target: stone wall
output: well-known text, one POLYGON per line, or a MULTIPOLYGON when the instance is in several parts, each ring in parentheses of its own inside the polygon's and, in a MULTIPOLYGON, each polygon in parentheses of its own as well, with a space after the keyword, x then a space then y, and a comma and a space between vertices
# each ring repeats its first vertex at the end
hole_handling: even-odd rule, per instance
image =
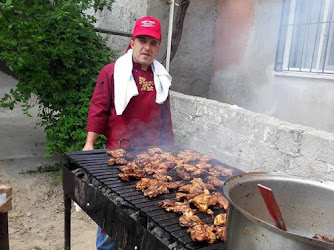
POLYGON ((230 105, 203 98, 184 95, 173 91, 171 101, 174 128, 176 143, 209 155, 225 163, 247 172, 254 171, 280 172, 307 177, 314 179, 325 179, 334 181, 334 135, 326 132, 299 125, 289 123, 261 114, 246 110, 234 105, 230 105))

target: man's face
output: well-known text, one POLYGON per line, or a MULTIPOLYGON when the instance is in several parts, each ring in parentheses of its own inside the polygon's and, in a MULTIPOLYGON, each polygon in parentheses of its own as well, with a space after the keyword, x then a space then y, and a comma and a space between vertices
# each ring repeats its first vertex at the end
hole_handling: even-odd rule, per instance
POLYGON ((159 50, 159 41, 155 38, 148 36, 137 36, 135 40, 131 40, 131 47, 133 50, 133 60, 138 63, 141 64, 143 70, 147 70, 148 67, 153 61, 156 57, 159 50))

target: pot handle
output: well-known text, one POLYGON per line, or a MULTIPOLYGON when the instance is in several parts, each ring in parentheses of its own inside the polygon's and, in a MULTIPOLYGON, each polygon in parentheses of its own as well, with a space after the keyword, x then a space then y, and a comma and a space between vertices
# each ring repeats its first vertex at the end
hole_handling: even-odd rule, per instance
POLYGON ((134 148, 133 144, 131 140, 126 138, 123 138, 119 140, 118 143, 118 148, 120 149, 124 148, 122 149, 127 149, 122 147, 122 142, 125 141, 129 143, 130 145, 130 147, 128 148, 133 149, 134 148))

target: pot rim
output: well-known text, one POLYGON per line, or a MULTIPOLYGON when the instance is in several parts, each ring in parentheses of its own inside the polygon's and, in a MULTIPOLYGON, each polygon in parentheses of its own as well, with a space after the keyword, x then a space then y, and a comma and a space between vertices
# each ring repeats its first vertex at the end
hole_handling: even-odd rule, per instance
POLYGON ((260 177, 263 179, 276 179, 292 180, 301 183, 306 183, 329 189, 334 191, 334 183, 326 180, 322 181, 317 181, 311 180, 305 177, 297 176, 283 173, 271 172, 249 172, 232 176, 225 181, 223 189, 224 194, 229 201, 232 206, 236 209, 248 219, 257 224, 263 225, 268 229, 289 238, 295 239, 299 241, 310 243, 310 242, 314 245, 321 247, 329 247, 333 248, 334 246, 332 243, 325 242, 312 238, 304 236, 288 231, 281 230, 274 226, 262 220, 255 217, 241 208, 232 201, 229 194, 229 190, 236 185, 240 185, 240 181, 254 180, 260 177))

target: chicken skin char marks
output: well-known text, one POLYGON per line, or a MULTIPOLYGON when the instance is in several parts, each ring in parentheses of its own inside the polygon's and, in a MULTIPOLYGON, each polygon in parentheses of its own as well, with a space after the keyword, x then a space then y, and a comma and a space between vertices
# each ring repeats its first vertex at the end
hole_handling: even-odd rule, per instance
POLYGON ((209 175, 217 177, 222 177, 234 175, 233 174, 234 171, 232 169, 226 168, 222 166, 218 165, 214 165, 216 166, 213 166, 213 168, 209 169, 208 172, 209 175))
POLYGON ((215 242, 217 237, 216 238, 216 234, 213 232, 213 228, 204 223, 200 223, 196 224, 187 230, 188 233, 190 233, 190 236, 193 241, 198 242, 207 242, 211 244, 215 242))
POLYGON ((211 185, 204 183, 202 179, 200 178, 195 178, 189 182, 192 184, 188 184, 184 186, 182 186, 179 190, 179 191, 184 192, 186 192, 190 194, 193 193, 198 193, 200 189, 203 191, 201 192, 202 194, 204 189, 213 190, 214 190, 214 187, 211 185))
POLYGON ((213 206, 217 204, 218 198, 214 195, 210 195, 210 193, 208 191, 200 195, 198 195, 191 199, 189 201, 195 205, 199 210, 206 213, 210 215, 212 215, 214 214, 212 210, 208 208, 210 207, 208 206, 213 206))
POLYGON ((217 192, 214 192, 213 195, 217 197, 217 205, 221 208, 222 208, 226 211, 228 211, 229 207, 229 202, 225 196, 217 192))
POLYGON ((195 212, 189 211, 185 211, 179 218, 179 223, 181 227, 190 227, 194 226, 194 225, 202 222, 198 216, 193 213, 195 212))
POLYGON ((126 159, 122 158, 110 158, 108 161, 108 165, 112 166, 115 165, 124 165, 128 163, 128 161, 126 159))
POLYGON ((224 226, 226 223, 226 214, 221 213, 219 214, 216 216, 215 215, 214 221, 214 225, 217 226, 224 226))
POLYGON ((133 155, 128 152, 124 149, 112 149, 114 150, 110 150, 106 151, 106 153, 114 158, 122 158, 126 159, 131 160, 134 158, 133 155))
POLYGON ((158 154, 162 154, 163 152, 160 148, 154 147, 156 148, 152 148, 148 149, 148 153, 151 155, 158 154))
POLYGON ((152 179, 152 181, 149 186, 145 189, 143 191, 144 196, 146 197, 153 198, 159 196, 157 195, 165 194, 169 193, 169 189, 168 188, 167 182, 160 181, 156 179, 152 179))
POLYGON ((219 239, 223 241, 226 241, 227 236, 226 227, 220 226, 216 226, 212 227, 213 231, 215 234, 218 240, 219 239))
POLYGON ((181 214, 187 212, 187 211, 195 213, 195 211, 193 208, 192 210, 188 201, 180 202, 170 199, 166 199, 166 200, 161 201, 157 204, 159 205, 167 211, 170 212, 179 213, 181 214))
POLYGON ((222 187, 224 185, 224 181, 222 181, 217 178, 213 176, 208 176, 207 178, 207 182, 208 184, 213 186, 216 187, 222 187))

